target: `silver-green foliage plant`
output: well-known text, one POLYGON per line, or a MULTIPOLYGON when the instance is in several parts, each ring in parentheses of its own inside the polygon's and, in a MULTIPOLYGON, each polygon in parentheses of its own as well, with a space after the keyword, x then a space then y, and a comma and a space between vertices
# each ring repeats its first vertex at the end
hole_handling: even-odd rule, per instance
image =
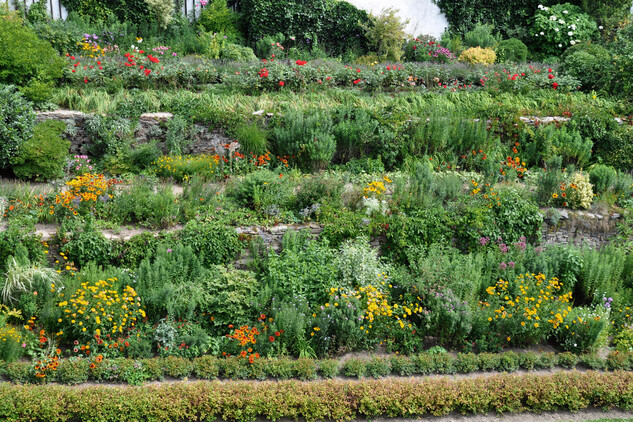
POLYGON ((161 27, 166 28, 171 21, 174 10, 175 1, 170 0, 145 0, 149 8, 153 13, 161 27))
POLYGON ((359 238, 346 241, 339 249, 339 254, 336 260, 339 275, 340 285, 351 288, 355 288, 359 286, 365 287, 370 284, 375 283, 379 274, 383 273, 386 269, 380 262, 377 255, 377 251, 372 248, 367 238, 359 238))
POLYGON ((52 268, 40 268, 36 266, 28 265, 23 265, 14 257, 10 257, 4 279, 0 287, 0 297, 4 305, 14 305, 18 300, 18 296, 23 293, 31 293, 37 278, 39 278, 48 286, 58 284, 60 277, 52 268))

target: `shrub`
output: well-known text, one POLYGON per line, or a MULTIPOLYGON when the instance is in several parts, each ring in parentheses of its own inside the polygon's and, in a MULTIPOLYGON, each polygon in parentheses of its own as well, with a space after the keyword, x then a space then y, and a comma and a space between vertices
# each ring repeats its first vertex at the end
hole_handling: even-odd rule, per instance
POLYGON ((580 307, 574 307, 569 314, 569 320, 565 321, 565 325, 559 326, 556 333, 556 337, 558 342, 564 350, 578 354, 579 353, 595 352, 600 346, 606 343, 606 333, 609 323, 609 315, 603 311, 590 309, 580 307))
POLYGON ((491 48, 472 47, 464 51, 463 51, 459 57, 459 61, 468 63, 473 64, 480 64, 489 65, 494 63, 496 59, 496 54, 491 48))
POLYGON ((246 271, 217 267, 205 284, 205 290, 210 297, 204 310, 213 316, 213 325, 217 327, 225 327, 231 324, 238 326, 248 323, 252 316, 252 304, 259 290, 259 284, 255 278, 254 274, 249 271, 246 271))
POLYGON ((576 172, 569 182, 570 189, 567 196, 569 205, 571 208, 576 209, 581 208, 588 209, 593 201, 593 195, 592 184, 588 181, 589 178, 582 173, 576 172))
POLYGON ((152 14, 152 17, 156 19, 157 23, 164 29, 167 27, 171 20, 175 5, 173 1, 169 0, 145 0, 148 8, 152 14))
POLYGON ((0 13, 0 50, 2 54, 0 58, 0 83, 17 85, 22 87, 23 93, 29 98, 35 101, 42 101, 48 98, 54 81, 60 78, 65 64, 49 43, 40 39, 30 26, 23 25, 22 20, 12 13, 6 14, 0 13))
POLYGON ((258 60, 253 51, 250 47, 246 47, 231 43, 224 46, 220 53, 220 58, 225 60, 247 62, 252 62, 258 60))
POLYGON ((582 43, 568 48, 564 56, 562 63, 561 70, 567 74, 577 78, 581 83, 583 90, 609 90, 614 71, 613 64, 613 59, 610 52, 604 47, 600 45, 592 43, 582 43))
POLYGON ((193 373, 194 367, 193 363, 189 359, 178 357, 173 356, 169 356, 163 360, 164 370, 165 375, 175 378, 182 379, 188 377, 193 373))
POLYGON ((297 378, 303 381, 312 380, 317 379, 317 361, 312 359, 299 359, 294 362, 295 364, 295 371, 297 378))
POLYGON ((390 357, 392 372, 397 375, 404 376, 411 376, 416 372, 416 368, 415 364, 411 358, 407 356, 395 355, 390 357))
POLYGON ((374 378, 381 378, 390 374, 392 369, 390 360, 386 358, 378 357, 371 357, 366 363, 366 374, 374 378))
POLYGON ((60 135, 65 131, 66 126, 63 122, 49 120, 35 125, 33 132, 33 136, 27 141, 22 144, 19 154, 13 160, 13 169, 14 173, 18 178, 25 179, 33 179, 37 181, 44 181, 59 178, 64 175, 64 168, 66 164, 66 159, 70 146, 70 141, 63 139, 60 135))
POLYGON ((88 368, 90 363, 88 359, 78 358, 72 358, 68 359, 61 359, 55 374, 57 381, 64 384, 80 384, 87 381, 89 373, 88 368))
POLYGON ((64 247, 72 261, 77 265, 81 267, 92 261, 100 265, 108 264, 111 257, 112 247, 111 242, 95 226, 94 218, 89 217, 86 221, 83 227, 77 226, 71 233, 69 241, 64 247))
POLYGON ((210 268, 212 265, 232 263, 241 247, 237 234, 234 228, 217 222, 205 222, 190 220, 185 226, 180 235, 183 244, 191 246, 195 254, 199 256, 203 265, 210 268))
POLYGON ((320 360, 318 366, 318 373, 324 378, 335 378, 339 373, 339 361, 335 359, 328 359, 326 360, 320 360))
POLYGON ((235 35, 239 33, 237 26, 237 14, 228 7, 226 0, 210 0, 202 10, 197 20, 198 25, 204 28, 204 32, 219 33, 226 35, 235 35))
POLYGON ((14 86, 8 85, 0 85, 0 138, 2 141, 0 144, 0 169, 4 169, 9 168, 12 162, 18 154, 23 143, 30 139, 32 135, 35 118, 32 105, 18 92, 14 86))
POLYGON ((589 179, 591 183, 594 187, 595 192, 600 194, 605 192, 614 185, 617 175, 617 171, 613 167, 605 165, 599 164, 591 168, 589 172, 589 179))
POLYGON ((342 368, 342 374, 348 377, 353 377, 362 378, 365 376, 367 369, 367 363, 365 359, 357 358, 350 358, 343 363, 342 368))
POLYGON ((571 45, 590 39, 597 31, 597 25, 594 20, 579 7, 568 3, 554 5, 550 7, 541 6, 534 16, 533 31, 533 39, 539 49, 546 54, 553 55, 558 55, 571 45))
POLYGON ((397 15, 397 10, 391 7, 383 10, 379 16, 370 15, 370 24, 362 26, 365 31, 365 34, 371 46, 376 49, 378 54, 382 59, 389 60, 399 61, 403 54, 402 45, 402 40, 407 37, 404 30, 409 20, 402 22, 397 15))
POLYGON ((465 33, 463 39, 463 43, 465 47, 480 47, 484 49, 494 49, 499 42, 499 37, 493 34, 494 25, 477 23, 473 29, 465 33))
POLYGON ((495 50, 497 57, 499 63, 522 63, 526 61, 528 52, 528 48, 523 42, 516 38, 511 38, 509 39, 500 41, 495 50))
POLYGON ((196 377, 200 379, 204 379, 209 380, 217 379, 219 375, 220 364, 217 358, 213 356, 209 355, 203 355, 205 356, 198 357, 193 360, 193 372, 196 377))

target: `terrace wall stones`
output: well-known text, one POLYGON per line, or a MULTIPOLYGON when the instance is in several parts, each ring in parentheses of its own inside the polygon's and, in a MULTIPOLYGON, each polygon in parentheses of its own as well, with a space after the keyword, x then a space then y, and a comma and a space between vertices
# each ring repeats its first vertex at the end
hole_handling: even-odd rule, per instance
MULTIPOLYGON (((75 154, 87 154, 90 144, 90 140, 86 130, 86 119, 91 115, 82 112, 69 110, 54 110, 56 111, 42 112, 38 113, 36 120, 41 121, 52 119, 65 122, 69 128, 65 135, 71 143, 70 153, 75 154)), ((166 121, 173 119, 173 114, 165 112, 158 113, 146 113, 141 115, 134 131, 134 137, 133 144, 142 144, 154 140, 158 142, 159 148, 166 152, 165 137, 166 133, 166 121)), ((202 125, 196 124, 192 131, 193 142, 183 151, 188 154, 209 154, 214 152, 219 145, 229 143, 233 141, 221 131, 202 125)))
POLYGON ((602 213, 586 211, 575 211, 564 209, 549 209, 543 211, 545 215, 542 231, 542 245, 565 244, 573 244, 580 245, 585 244, 593 248, 598 248, 608 243, 612 238, 618 234, 617 227, 618 223, 622 220, 622 216, 617 213, 602 213))

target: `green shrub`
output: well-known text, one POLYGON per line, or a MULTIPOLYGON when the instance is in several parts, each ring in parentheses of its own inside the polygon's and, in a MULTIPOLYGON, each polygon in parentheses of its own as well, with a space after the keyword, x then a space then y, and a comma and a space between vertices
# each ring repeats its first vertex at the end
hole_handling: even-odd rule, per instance
POLYGON ((616 180, 617 175, 617 171, 613 167, 605 165, 599 164, 591 168, 589 172, 589 179, 594 188, 594 191, 599 194, 603 193, 613 186, 616 180))
MULTIPOLYGON (((494 25, 477 23, 473 29, 465 33, 463 39, 463 45, 468 48, 471 47, 480 47, 483 49, 494 49, 498 43, 499 45, 500 37, 493 35, 494 25)), ((493 63, 494 61, 488 63, 493 63)))
POLYGON ((25 95, 33 101, 43 101, 49 98, 53 83, 62 76, 62 70, 66 64, 48 42, 40 39, 30 26, 23 25, 22 20, 12 13, 5 14, 0 11, 0 50, 2 54, 0 58, 0 83, 21 86, 25 95))
POLYGON ((556 336, 558 342, 564 350, 575 353, 595 352, 602 345, 606 342, 606 331, 609 324, 608 315, 601 311, 579 307, 574 307, 567 317, 569 322, 564 326, 559 326, 556 336))
POLYGON ((203 355, 205 356, 198 357, 193 360, 193 372, 196 377, 200 379, 213 380, 218 378, 220 368, 220 364, 217 358, 213 356, 209 355, 203 355))
POLYGON ((324 378, 335 378, 339 373, 339 361, 335 359, 328 359, 326 360, 320 360, 318 364, 318 373, 324 378))
POLYGON ((229 43, 224 46, 220 53, 220 58, 226 60, 244 62, 250 62, 257 61, 257 57, 255 55, 253 51, 250 47, 246 47, 235 44, 229 43))
POLYGON ((579 355, 578 359, 579 363, 583 365, 586 368, 596 370, 601 370, 605 369, 606 365, 606 361, 597 354, 595 353, 591 353, 587 354, 579 355))
POLYGON ((295 361, 295 369, 294 371, 297 377, 302 381, 313 380, 317 378, 317 372, 318 368, 317 365, 317 361, 313 359, 299 359, 295 361))
POLYGON ((18 383, 26 383, 32 381, 34 377, 33 373, 33 365, 29 362, 11 362, 6 365, 6 375, 11 382, 18 383))
POLYGON ((528 48, 522 41, 516 38, 512 38, 500 41, 495 50, 497 57, 497 61, 500 63, 522 63, 526 61, 528 53, 528 48))
POLYGON ((390 359, 391 363, 392 373, 402 376, 409 376, 413 375, 416 371, 416 367, 414 362, 411 358, 407 356, 397 355, 393 355, 390 359))
POLYGON ((371 357, 366 363, 366 374, 371 377, 376 378, 381 378, 391 374, 392 367, 390 359, 385 358, 381 357, 371 357))
POLYGON ((220 367, 222 376, 229 379, 233 380, 242 379, 246 379, 249 377, 248 368, 249 363, 247 359, 242 358, 238 357, 228 357, 225 359, 220 360, 221 365, 220 367))
POLYGON ((292 188, 286 181, 281 179, 278 174, 268 170, 264 169, 249 174, 232 186, 228 185, 226 196, 233 198, 241 206, 266 212, 270 207, 274 206, 278 208, 284 208, 289 200, 292 188))
POLYGON ((217 267, 208 278, 208 280, 205 284, 205 291, 209 295, 209 299, 206 303, 204 311, 213 316, 213 325, 218 328, 227 326, 232 323, 237 326, 246 325, 253 316, 252 303, 255 299, 259 290, 259 284, 252 272, 221 267, 217 267))
POLYGON ((579 7, 568 3, 554 5, 550 7, 542 7, 537 10, 534 18, 532 30, 533 37, 533 41, 537 44, 537 48, 545 54, 554 55, 560 55, 566 48, 580 42, 589 40, 598 30, 596 22, 586 13, 579 7))
POLYGON ((35 125, 33 131, 33 135, 30 139, 23 143, 18 154, 13 161, 13 172, 18 178, 25 179, 32 179, 38 181, 45 181, 59 178, 64 175, 64 169, 71 142, 59 136, 65 131, 66 127, 65 122, 49 120, 35 125))
POLYGON ((403 22, 397 15, 397 9, 391 7, 382 10, 379 16, 370 15, 370 24, 362 26, 364 30, 370 46, 376 49, 379 56, 383 59, 388 60, 399 61, 403 55, 402 40, 406 38, 406 34, 404 30, 409 20, 403 22))
POLYGON ((82 358, 75 359, 72 358, 68 359, 61 359, 55 374, 57 381, 64 384, 80 384, 87 381, 89 373, 88 368, 90 363, 88 359, 80 359, 82 358))
POLYGON ((558 359, 556 354, 552 352, 548 352, 540 354, 538 362, 535 363, 535 368, 540 369, 551 369, 555 367, 558 362, 558 359))
POLYGON ((530 371, 534 369, 537 365, 539 359, 539 355, 534 352, 528 351, 519 354, 519 363, 520 367, 524 370, 530 371))
POLYGON ((456 357, 455 364, 456 371, 462 373, 468 373, 476 371, 479 369, 479 359, 477 355, 473 353, 458 353, 456 357))
POLYGON ((202 10, 199 17, 197 19, 197 24, 204 29, 205 32, 220 33, 228 36, 229 34, 234 35, 239 33, 237 27, 238 15, 229 8, 226 0, 210 0, 202 10))
POLYGON ((88 148, 91 154, 97 157, 102 157, 106 155, 116 155, 119 151, 129 147, 134 127, 129 119, 116 116, 104 116, 96 114, 86 117, 85 126, 86 134, 90 140, 90 144, 88 148))
POLYGON ((205 222, 190 220, 185 226, 180 235, 181 242, 186 245, 191 246, 195 254, 200 257, 202 264, 209 268, 213 265, 221 264, 222 265, 232 263, 241 249, 241 244, 238 239, 238 235, 233 227, 213 221, 209 222, 205 222))
POLYGON ((0 85, 0 139, 2 139, 0 146, 0 169, 4 169, 9 168, 12 162, 19 153, 21 146, 32 136, 35 119, 32 104, 25 100, 21 94, 12 85, 0 85))
POLYGON ((95 227, 94 218, 90 217, 84 222, 83 227, 78 226, 71 232, 70 239, 63 247, 67 252, 70 259, 77 265, 81 267, 92 261, 99 265, 106 265, 111 260, 112 246, 111 242, 95 227))
POLYGON ((581 87, 586 91, 593 90, 608 91, 610 88, 610 83, 614 73, 613 60, 610 52, 604 47, 600 45, 591 43, 583 43, 571 47, 566 50, 562 63, 561 70, 566 73, 578 79, 581 83, 581 87))
POLYGON ((164 370, 165 375, 171 377, 181 379, 188 377, 193 373, 194 367, 193 363, 189 359, 178 357, 173 356, 169 356, 163 360, 164 370))
POLYGON ((575 367, 579 361, 579 360, 578 356, 572 353, 568 352, 564 352, 557 355, 558 361, 558 365, 563 367, 564 368, 570 369, 575 367))
POLYGON ((282 380, 289 379, 295 376, 296 372, 296 366, 293 360, 288 358, 272 358, 265 361, 266 366, 265 370, 268 376, 282 380))
POLYGON ((362 378, 366 375, 367 371, 367 363, 365 359, 357 358, 350 358, 344 362, 342 366, 342 374, 348 377, 353 377, 362 378))

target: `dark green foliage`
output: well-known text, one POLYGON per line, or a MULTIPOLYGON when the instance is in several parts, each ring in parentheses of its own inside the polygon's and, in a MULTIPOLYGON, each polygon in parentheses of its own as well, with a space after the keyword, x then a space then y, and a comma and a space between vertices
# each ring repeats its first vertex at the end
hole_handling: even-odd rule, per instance
POLYGON ((465 33, 463 39, 463 43, 465 47, 470 47, 493 48, 499 43, 500 39, 499 37, 494 35, 494 25, 477 23, 473 29, 465 33))
POLYGON ((20 86, 26 97, 36 101, 42 101, 48 99, 53 83, 62 76, 62 70, 65 63, 48 42, 41 40, 33 30, 28 26, 23 25, 22 21, 14 14, 4 14, 0 11, 0 54, 0 83, 20 86))
POLYGON ((296 38, 291 45, 311 50, 316 44, 334 54, 341 54, 348 50, 354 50, 363 51, 366 46, 366 40, 358 21, 367 22, 368 18, 367 13, 347 3, 328 0, 309 0, 305 1, 291 0, 246 0, 240 3, 248 39, 253 42, 267 35, 283 34, 287 40, 291 36, 296 38))
POLYGON ((91 261, 99 265, 105 265, 109 263, 112 252, 112 244, 101 232, 95 225, 94 218, 89 217, 84 224, 75 226, 71 233, 69 242, 64 245, 64 249, 68 252, 69 257, 77 266, 81 267, 87 264, 91 261))
POLYGON ((616 180, 617 176, 616 170, 612 167, 600 164, 590 169, 589 174, 590 181, 593 186, 593 191, 596 193, 602 193, 606 191, 613 186, 616 180))
POLYGON ((199 257, 202 264, 207 267, 214 265, 232 263, 241 247, 237 234, 234 228, 218 222, 204 222, 193 220, 188 222, 180 234, 180 238, 184 245, 191 246, 195 254, 199 257))
POLYGON ((107 2, 101 2, 97 0, 62 0, 62 3, 69 12, 74 12, 81 16, 94 22, 103 21, 114 18, 122 22, 128 21, 138 23, 146 23, 152 20, 153 16, 147 4, 144 0, 111 0, 107 2))
POLYGON ((230 269, 223 267, 216 267, 206 281, 206 287, 209 299, 205 306, 204 311, 213 316, 213 320, 212 325, 221 329, 226 328, 230 323, 239 326, 249 323, 255 316, 256 310, 252 306, 259 291, 259 285, 252 272, 230 269))
POLYGON ((576 78, 581 82, 581 86, 583 90, 588 91, 594 90, 599 91, 611 91, 611 81, 615 70, 611 53, 604 47, 598 44, 589 43, 575 45, 566 50, 562 64, 561 70, 566 73, 576 78))
POLYGON ((66 123, 59 121, 48 120, 34 126, 33 135, 30 139, 22 144, 18 156, 13 159, 13 172, 18 178, 25 179, 32 179, 38 181, 46 181, 62 177, 64 174, 64 169, 70 146, 70 142, 60 136, 66 129, 66 123))
POLYGON ((14 158, 18 155, 21 145, 32 136, 35 119, 32 104, 25 100, 23 96, 18 92, 14 86, 8 85, 0 85, 0 138, 2 141, 0 144, 0 169, 5 169, 9 167, 14 158))
POLYGON ((500 41, 495 50, 497 57, 497 62, 502 63, 522 63, 526 61, 528 53, 528 48, 522 41, 516 38, 512 38, 500 41))

